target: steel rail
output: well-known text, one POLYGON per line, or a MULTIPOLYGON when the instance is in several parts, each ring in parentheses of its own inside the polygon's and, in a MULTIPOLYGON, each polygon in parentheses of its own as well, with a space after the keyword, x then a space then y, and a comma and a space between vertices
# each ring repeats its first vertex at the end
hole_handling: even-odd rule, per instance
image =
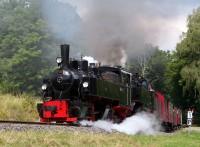
POLYGON ((80 127, 81 125, 77 123, 78 124, 70 123, 57 123, 43 122, 36 122, 26 121, 22 121, 8 120, 0 120, 0 124, 4 124, 2 123, 9 124, 21 124, 36 125, 45 125, 60 126, 71 126, 80 127))

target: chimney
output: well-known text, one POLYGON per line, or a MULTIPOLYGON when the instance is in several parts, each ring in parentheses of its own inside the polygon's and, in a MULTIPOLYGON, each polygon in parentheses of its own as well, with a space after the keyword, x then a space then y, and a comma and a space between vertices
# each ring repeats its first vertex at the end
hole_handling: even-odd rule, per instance
POLYGON ((62 63, 63 66, 68 66, 69 64, 69 57, 70 45, 66 44, 64 44, 59 47, 61 47, 61 51, 62 63))

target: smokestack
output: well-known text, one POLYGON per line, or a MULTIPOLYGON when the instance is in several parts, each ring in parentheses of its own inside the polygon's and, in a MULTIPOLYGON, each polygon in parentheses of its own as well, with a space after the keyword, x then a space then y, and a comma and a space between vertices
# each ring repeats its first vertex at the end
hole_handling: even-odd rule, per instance
POLYGON ((64 44, 60 46, 61 48, 61 52, 62 62, 63 66, 68 66, 69 64, 69 57, 70 45, 66 44, 64 44))

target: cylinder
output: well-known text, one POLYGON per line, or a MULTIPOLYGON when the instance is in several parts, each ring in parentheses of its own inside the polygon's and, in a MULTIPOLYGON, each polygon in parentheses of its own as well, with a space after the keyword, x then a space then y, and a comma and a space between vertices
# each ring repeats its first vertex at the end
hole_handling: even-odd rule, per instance
POLYGON ((61 47, 61 51, 62 65, 64 66, 68 66, 69 64, 69 57, 70 45, 66 44, 64 44, 59 47, 61 47))

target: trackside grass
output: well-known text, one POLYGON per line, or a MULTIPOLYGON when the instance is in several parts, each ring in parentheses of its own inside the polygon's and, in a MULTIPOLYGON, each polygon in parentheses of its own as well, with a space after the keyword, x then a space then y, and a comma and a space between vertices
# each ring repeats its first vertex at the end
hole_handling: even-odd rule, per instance
POLYGON ((122 134, 103 134, 87 133, 73 132, 51 131, 29 131, 6 131, 0 133, 0 146, 4 146, 11 147, 9 146, 22 147, 32 146, 51 147, 49 146, 56 147, 65 146, 65 147, 69 146, 76 147, 129 147, 200 147, 200 132, 189 132, 191 133, 181 131, 177 133, 164 135, 153 136, 137 135, 133 136, 122 134))
MULTIPOLYGON (((9 146, 20 147, 26 147, 28 146, 33 147, 37 146, 44 147, 58 147, 63 146, 68 147, 66 146, 79 147, 200 147, 200 132, 194 131, 179 131, 175 133, 169 134, 164 133, 159 135, 152 136, 138 135, 134 135, 134 136, 117 133, 105 134, 107 133, 94 133, 90 132, 86 133, 78 131, 70 132, 58 130, 35 130, 31 129, 27 131, 4 131, 0 131, 0 146, 11 147, 9 146)), ((7 94, 0 94, 0 120, 14 120, 33 121, 38 120, 38 116, 36 108, 36 104, 39 100, 39 98, 34 97, 26 95, 14 96, 7 94)))
POLYGON ((6 94, 0 94, 0 120, 18 120, 29 121, 33 121, 38 120, 38 116, 36 106, 37 101, 39 101, 39 98, 34 97, 26 95, 12 96, 14 95, 6 94))

